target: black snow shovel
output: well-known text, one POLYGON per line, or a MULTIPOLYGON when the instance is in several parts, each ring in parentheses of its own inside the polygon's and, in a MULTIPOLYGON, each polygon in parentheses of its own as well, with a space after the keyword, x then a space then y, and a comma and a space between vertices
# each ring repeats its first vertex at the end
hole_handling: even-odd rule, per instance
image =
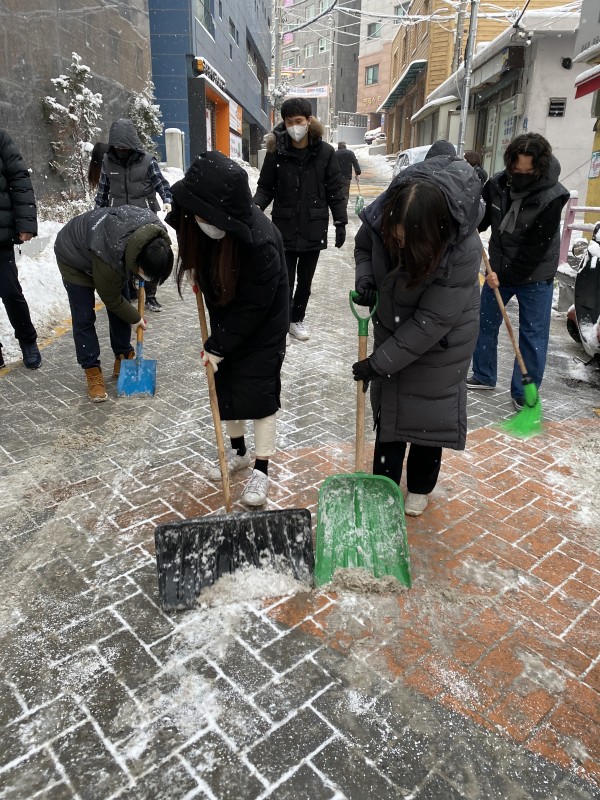
MULTIPOLYGON (((325 480, 319 492, 316 550, 315 583, 319 586, 330 581, 338 568, 363 568, 379 578, 389 575, 394 576, 404 587, 410 587, 411 581, 403 497, 398 485, 388 477, 364 473, 365 397, 363 382, 359 381, 357 385, 356 439, 355 446, 355 473, 334 475, 325 480)), ((358 293, 350 291, 350 305, 352 312, 358 321, 359 330, 358 360, 367 358, 368 324, 376 309, 376 305, 369 316, 359 316, 353 303, 358 293)))
MULTIPOLYGON (((162 608, 167 611, 193 608, 203 587, 212 585, 218 578, 245 566, 264 567, 270 566, 277 571, 291 574, 298 580, 312 584, 314 561, 310 510, 306 509, 255 511, 232 513, 229 477, 212 365, 207 362, 206 371, 211 409, 215 431, 226 513, 159 525, 155 532, 159 595, 162 608)), ((209 337, 201 291, 194 287, 203 342, 209 337)))

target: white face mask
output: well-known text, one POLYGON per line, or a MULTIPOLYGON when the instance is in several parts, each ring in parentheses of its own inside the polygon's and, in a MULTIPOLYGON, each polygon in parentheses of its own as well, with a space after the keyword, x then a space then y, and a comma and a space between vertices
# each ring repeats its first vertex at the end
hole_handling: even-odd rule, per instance
POLYGON ((204 233, 212 239, 217 240, 224 238, 226 232, 204 221, 200 220, 201 219, 195 215, 195 219, 198 225, 204 233))
POLYGON ((299 142, 306 136, 308 129, 308 125, 294 125, 286 128, 288 134, 294 141, 299 142))

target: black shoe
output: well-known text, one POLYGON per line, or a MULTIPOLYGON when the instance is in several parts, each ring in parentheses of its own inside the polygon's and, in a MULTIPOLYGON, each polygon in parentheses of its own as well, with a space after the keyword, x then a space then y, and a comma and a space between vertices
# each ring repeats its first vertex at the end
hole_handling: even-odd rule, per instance
POLYGON ((23 361, 25 366, 29 369, 37 369, 42 365, 42 360, 40 352, 36 342, 29 344, 19 343, 23 354, 23 361))
POLYGON ((148 297, 145 302, 145 308, 151 311, 156 312, 161 312, 162 308, 161 304, 157 301, 155 297, 148 297))
POLYGON ((523 409, 525 405, 525 402, 524 397, 512 397, 512 402, 514 407, 516 411, 519 411, 523 409))
POLYGON ((469 378, 467 378, 466 384, 468 389, 489 390, 493 390, 496 386, 485 384, 472 376, 469 378))

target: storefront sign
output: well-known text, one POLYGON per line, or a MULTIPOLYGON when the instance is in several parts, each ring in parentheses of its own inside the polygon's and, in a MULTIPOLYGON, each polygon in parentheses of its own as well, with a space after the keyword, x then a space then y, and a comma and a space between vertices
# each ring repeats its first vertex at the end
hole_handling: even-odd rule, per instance
POLYGON ((217 70, 213 68, 205 58, 197 57, 199 58, 194 58, 192 63, 194 72, 199 75, 204 76, 213 82, 216 86, 222 90, 226 89, 226 81, 217 70))
POLYGON ((229 103, 229 129, 241 134, 242 130, 242 108, 230 98, 229 103))
POLYGON ((315 86, 313 87, 290 87, 290 88, 286 96, 291 96, 313 98, 320 98, 327 97, 329 93, 329 86, 315 86))
POLYGON ((242 159, 242 138, 236 134, 230 131, 230 157, 235 158, 242 159))
POLYGON ((592 153, 588 178, 592 179, 600 177, 600 151, 593 151, 592 153))

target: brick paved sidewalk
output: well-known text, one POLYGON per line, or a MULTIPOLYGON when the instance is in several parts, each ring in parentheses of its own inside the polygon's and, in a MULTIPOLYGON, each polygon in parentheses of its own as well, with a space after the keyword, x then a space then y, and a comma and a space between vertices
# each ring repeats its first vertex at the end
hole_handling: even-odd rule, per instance
MULTIPOLYGON (((222 507, 220 491, 204 477, 216 454, 204 379, 198 364, 199 338, 193 298, 180 301, 171 287, 160 294, 166 311, 152 318, 146 339, 146 356, 158 359, 158 390, 153 400, 117 399, 112 385, 108 404, 90 405, 68 334, 44 348, 44 367, 36 374, 17 366, 0 374, 2 406, 0 525, 3 595, 0 601, 0 798, 184 798, 298 800, 387 798, 535 800, 600 798, 598 478, 600 434, 598 379, 572 363, 578 348, 566 338, 563 319, 554 319, 548 374, 541 393, 548 425, 546 436, 524 442, 500 434, 491 423, 512 413, 508 390, 511 356, 503 338, 499 389, 470 397, 468 449, 463 453, 445 452, 440 482, 423 517, 407 520, 414 588, 391 595, 360 594, 329 588, 265 600, 233 599, 179 615, 166 615, 158 608, 152 534, 158 522, 207 514, 222 507)), ((329 250, 321 260, 307 319, 313 335, 307 344, 292 342, 284 368, 285 401, 269 506, 316 508, 318 487, 329 474, 353 471, 354 387, 349 370, 356 353, 356 325, 347 307, 346 291, 352 287, 352 236, 341 252, 329 250)), ((247 476, 238 475, 231 489, 236 500, 247 476)), ((104 313, 100 314, 104 354, 109 353, 104 313)))

